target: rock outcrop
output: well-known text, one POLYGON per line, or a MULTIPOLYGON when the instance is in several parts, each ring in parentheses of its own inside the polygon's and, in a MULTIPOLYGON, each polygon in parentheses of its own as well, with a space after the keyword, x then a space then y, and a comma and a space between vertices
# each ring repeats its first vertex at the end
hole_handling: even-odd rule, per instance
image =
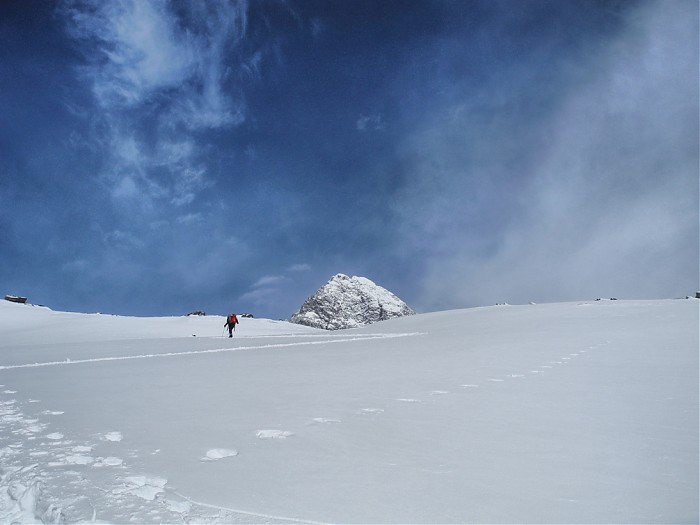
POLYGON ((292 315, 291 322, 308 326, 330 330, 334 330, 358 327, 392 318, 416 314, 404 302, 392 293, 368 279, 363 277, 349 277, 343 274, 337 274, 326 284, 304 302, 299 311, 292 315))

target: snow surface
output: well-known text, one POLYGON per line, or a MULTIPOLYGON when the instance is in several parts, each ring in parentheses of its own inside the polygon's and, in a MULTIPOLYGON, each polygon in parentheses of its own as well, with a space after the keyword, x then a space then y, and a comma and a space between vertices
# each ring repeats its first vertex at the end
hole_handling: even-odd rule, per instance
POLYGON ((481 308, 402 317, 358 329, 330 332, 264 319, 242 319, 234 338, 222 337, 224 317, 134 318, 53 312, 49 309, 0 301, 0 522, 43 522, 360 523, 554 522, 559 523, 698 523, 698 300, 657 301, 611 301, 481 308))

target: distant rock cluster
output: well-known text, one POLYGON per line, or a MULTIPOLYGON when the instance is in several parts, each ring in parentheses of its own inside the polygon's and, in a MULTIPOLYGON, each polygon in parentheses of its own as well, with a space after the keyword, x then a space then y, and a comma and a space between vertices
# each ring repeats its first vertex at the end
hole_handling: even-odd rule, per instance
POLYGON ((7 301, 24 304, 27 302, 27 298, 25 297, 18 296, 12 295, 5 295, 4 299, 7 301))
POLYGON ((297 324, 330 330, 354 328, 393 318, 416 314, 411 308, 394 294, 364 277, 349 277, 343 274, 337 274, 326 284, 304 302, 299 311, 292 315, 290 321, 297 324))

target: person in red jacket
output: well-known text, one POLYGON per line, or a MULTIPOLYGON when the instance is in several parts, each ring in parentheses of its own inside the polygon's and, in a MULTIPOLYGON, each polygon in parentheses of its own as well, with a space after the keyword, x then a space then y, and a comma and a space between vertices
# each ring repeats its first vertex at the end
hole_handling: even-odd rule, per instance
POLYGON ((227 318, 227 320, 224 326, 228 327, 229 333, 229 337, 232 337, 232 332, 235 331, 235 325, 239 323, 239 322, 235 313, 231 313, 227 318))

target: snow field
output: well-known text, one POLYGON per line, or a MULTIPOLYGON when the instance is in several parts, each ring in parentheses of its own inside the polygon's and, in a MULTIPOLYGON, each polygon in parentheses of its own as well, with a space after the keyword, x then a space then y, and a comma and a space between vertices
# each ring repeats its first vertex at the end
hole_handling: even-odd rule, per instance
MULTIPOLYGON (((645 523, 698 521, 697 457, 697 301, 622 302, 618 304, 572 304, 490 308, 426 314, 334 334, 263 333, 230 342, 232 351, 208 352, 224 346, 216 337, 204 345, 198 338, 129 340, 120 352, 118 343, 83 348, 82 363, 62 364, 71 345, 23 342, 43 366, 24 367, 17 347, 9 349, 14 368, 0 369, 0 435, 3 439, 0 521, 75 521, 326 522, 628 522, 645 523), (104 361, 103 357, 137 357, 104 361)), ((74 318, 89 333, 89 316, 74 318)))

